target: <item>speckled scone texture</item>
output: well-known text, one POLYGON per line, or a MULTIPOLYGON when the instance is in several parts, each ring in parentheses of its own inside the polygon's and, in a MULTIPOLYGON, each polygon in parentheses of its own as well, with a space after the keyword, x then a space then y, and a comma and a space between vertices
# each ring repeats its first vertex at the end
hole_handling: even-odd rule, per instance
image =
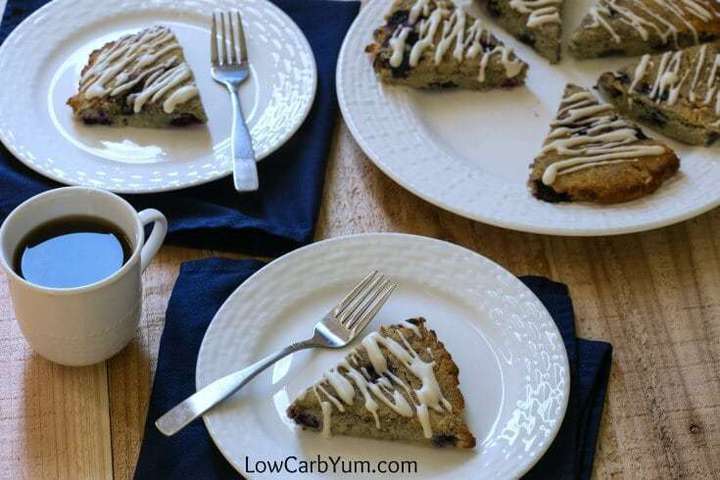
MULTIPOLYGON (((436 58, 436 47, 441 44, 445 22, 457 22, 455 10, 460 10, 451 0, 427 0, 414 22, 411 10, 423 0, 395 0, 386 17, 386 23, 374 32, 374 42, 366 47, 366 52, 370 54, 374 70, 384 83, 405 85, 416 88, 461 88, 479 90, 486 90, 499 87, 508 88, 523 85, 528 65, 518 59, 509 47, 505 46, 483 26, 478 49, 473 48, 469 44, 463 49, 457 50, 458 35, 447 41, 448 48, 440 58, 436 58), (421 24, 428 21, 433 14, 441 18, 429 44, 420 56, 417 64, 411 64, 412 48, 421 40, 421 24), (393 37, 398 35, 407 28, 401 63, 393 66, 393 37)), ((461 35, 465 42, 472 34, 472 26, 477 20, 464 12, 465 18, 465 28, 461 35)))
POLYGON ((716 97, 720 91, 720 76, 717 71, 713 72, 713 65, 720 52, 720 41, 704 45, 689 48, 679 52, 660 54, 646 57, 617 71, 604 73, 599 79, 598 86, 601 92, 623 113, 639 121, 646 123, 667 136, 688 144, 701 145, 710 145, 720 137, 720 114, 716 97), (666 82, 658 81, 664 77, 666 82))
MULTIPOLYGON (((425 319, 420 318, 408 320, 416 329, 403 325, 382 326, 379 333, 401 344, 406 340, 415 352, 426 362, 434 361, 433 369, 443 395, 451 405, 451 412, 430 410, 431 438, 426 438, 418 418, 401 416, 375 397, 379 406, 377 412, 380 428, 377 427, 375 418, 365 406, 364 398, 356 383, 352 383, 355 389, 354 399, 352 405, 344 405, 344 411, 333 408, 330 432, 334 435, 345 435, 397 441, 407 441, 427 443, 439 447, 473 448, 477 442, 464 421, 464 399, 459 387, 458 368, 434 331, 427 329, 425 319)), ((299 425, 312 430, 323 430, 324 415, 318 397, 311 387, 289 406, 286 414, 299 425)), ((387 374, 381 376, 374 370, 366 349, 361 345, 346 358, 366 374, 368 381, 378 384, 388 379, 387 374)), ((399 378, 413 389, 420 389, 421 383, 398 358, 381 346, 387 360, 389 372, 399 378)), ((334 395, 335 390, 325 378, 318 385, 334 395)), ((338 371, 348 379, 348 371, 339 365, 338 371)), ((417 397, 407 399, 414 409, 417 397)))
POLYGON ((544 144, 545 148, 532 164, 529 185, 534 195, 539 199, 550 202, 575 201, 584 201, 608 204, 629 201, 649 194, 657 190, 663 182, 675 174, 679 168, 679 159, 670 148, 648 137, 634 124, 622 118, 614 108, 598 101, 596 97, 586 89, 575 85, 568 85, 553 129, 544 144), (657 149, 659 153, 648 155, 626 154, 602 163, 593 164, 590 168, 560 174, 549 184, 543 179, 546 171, 551 165, 577 157, 579 153, 562 151, 549 147, 556 141, 569 139, 576 142, 577 148, 593 148, 620 144, 622 136, 614 135, 630 132, 623 146, 632 149, 651 147, 657 149), (578 107, 576 111, 595 109, 599 112, 594 119, 604 119, 607 123, 600 125, 600 120, 579 119, 576 124, 569 120, 572 112, 569 106, 574 98, 578 107), (584 97, 584 103, 576 102, 584 97))
POLYGON ((561 20, 562 10, 564 0, 559 0, 540 3, 530 0, 519 6, 511 0, 480 0, 480 3, 485 3, 489 14, 506 30, 524 43, 534 48, 539 54, 553 63, 559 62, 561 58, 561 48, 562 26, 561 20), (538 13, 544 15, 543 20, 539 20, 536 26, 531 19, 533 12, 537 17, 538 13), (548 9, 557 9, 557 12, 548 12, 548 9))
POLYGON ((688 47, 720 38, 720 3, 713 0, 694 0, 690 3, 673 0, 597 0, 591 9, 571 38, 570 50, 574 57, 581 59, 617 55, 633 56, 688 47))
MULTIPOLYGON (((160 127, 183 126, 207 122, 207 117, 199 95, 177 105, 172 112, 164 111, 163 102, 172 92, 171 90, 156 100, 151 99, 145 103, 140 112, 134 112, 131 100, 149 80, 160 78, 174 67, 185 62, 183 52, 171 31, 164 26, 156 26, 137 33, 109 42, 92 52, 87 63, 81 73, 81 78, 100 62, 103 55, 111 54, 118 47, 118 43, 138 36, 152 30, 167 32, 178 48, 166 53, 161 53, 157 61, 157 67, 146 77, 136 83, 134 75, 138 75, 137 62, 132 62, 125 66, 114 78, 119 78, 124 75, 128 83, 133 83, 132 88, 118 93, 99 96, 92 96, 83 91, 82 81, 78 92, 67 101, 75 116, 87 125, 129 126, 140 127, 160 127)), ((148 49, 146 53, 149 57, 167 47, 167 42, 154 49, 148 49)), ((191 72, 189 77, 183 81, 181 85, 195 85, 191 72)), ((93 79, 104 73, 107 69, 97 74, 93 79)))

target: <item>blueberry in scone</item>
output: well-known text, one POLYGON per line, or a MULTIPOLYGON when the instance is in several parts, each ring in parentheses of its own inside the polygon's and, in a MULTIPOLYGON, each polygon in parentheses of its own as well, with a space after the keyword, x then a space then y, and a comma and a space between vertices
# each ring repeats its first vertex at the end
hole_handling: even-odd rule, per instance
POLYGON ((425 319, 417 318, 395 325, 381 327, 379 331, 370 334, 336 366, 326 372, 321 380, 304 391, 287 409, 287 416, 303 428, 322 432, 325 436, 344 435, 396 441, 414 441, 438 447, 473 448, 477 442, 464 421, 464 398, 459 388, 458 367, 434 331, 427 328, 425 319))
POLYGON ((374 32, 374 42, 365 48, 371 57, 374 69, 380 79, 385 83, 406 85, 417 88, 448 88, 459 87, 468 89, 485 90, 500 87, 514 87, 524 84, 528 65, 518 58, 510 47, 506 46, 495 37, 480 20, 470 15, 450 0, 394 0, 383 25, 374 32))
POLYGON ((606 72, 599 78, 598 87, 618 110, 636 120, 646 123, 667 136, 688 144, 711 145, 720 135, 720 41, 677 51, 654 55, 647 54, 637 61, 616 72, 606 72))
POLYGON ((596 96, 587 89, 570 84, 566 88, 556 117, 546 138, 542 151, 531 166, 529 185, 532 192, 538 199, 550 202, 575 201, 584 201, 608 204, 629 201, 652 193, 677 172, 680 164, 678 157, 668 146, 647 136, 637 125, 621 116, 613 105, 600 102, 596 96))
POLYGON ((184 56, 182 48, 173 32, 165 26, 154 26, 108 43, 91 53, 87 64, 82 71, 77 94, 67 100, 75 116, 86 124, 97 124, 119 126, 152 127, 181 126, 207 122, 207 117, 201 102, 198 89, 192 72, 184 56))

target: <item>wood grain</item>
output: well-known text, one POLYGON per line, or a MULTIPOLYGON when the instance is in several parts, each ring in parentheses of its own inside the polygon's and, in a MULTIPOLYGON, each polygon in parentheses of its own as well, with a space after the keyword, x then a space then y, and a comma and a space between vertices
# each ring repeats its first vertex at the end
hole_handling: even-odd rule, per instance
POLYGON ((110 441, 110 416, 106 365, 102 364, 84 368, 68 368, 51 363, 34 354, 24 340, 15 320, 9 297, 6 278, 1 276, 0 284, 0 480, 77 478, 112 479, 112 455, 110 441))

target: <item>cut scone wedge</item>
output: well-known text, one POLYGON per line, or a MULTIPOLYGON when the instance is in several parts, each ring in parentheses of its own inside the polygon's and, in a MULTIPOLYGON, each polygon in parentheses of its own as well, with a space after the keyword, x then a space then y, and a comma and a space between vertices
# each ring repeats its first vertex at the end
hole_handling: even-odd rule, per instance
POLYGON ((634 56, 678 49, 700 44, 720 38, 720 2, 709 0, 678 1, 672 0, 595 0, 594 4, 572 36, 570 43, 570 51, 577 58, 592 58, 613 55, 634 56))
POLYGON ((192 72, 185 59, 182 48, 173 32, 165 26, 155 26, 108 43, 91 53, 88 64, 82 69, 78 93, 68 100, 75 116, 86 124, 98 124, 116 126, 154 127, 181 126, 208 122, 192 72))
POLYGON ((304 428, 320 431, 326 436, 335 434, 396 441, 419 442, 439 447, 473 448, 477 442, 464 421, 464 398, 459 388, 458 367, 433 330, 427 329, 425 319, 417 318, 398 325, 384 326, 369 335, 335 367, 325 373, 322 379, 299 396, 287 409, 287 416, 304 428))
POLYGON ((551 63, 557 63, 561 60, 562 22, 561 17, 564 0, 478 0, 486 5, 487 11, 506 30, 524 43, 528 44, 551 63))
POLYGON ((543 150, 531 166, 529 186, 538 199, 550 202, 571 201, 584 201, 608 204, 629 201, 649 194, 658 189, 663 182, 678 172, 680 161, 672 149, 658 141, 647 137, 636 124, 621 117, 612 105, 600 102, 596 96, 587 89, 571 84, 566 87, 558 113, 545 140, 543 150))
POLYGON ((419 88, 444 88, 459 87, 468 89, 483 90, 501 87, 507 88, 523 85, 527 71, 527 64, 518 58, 511 49, 500 42, 482 23, 449 0, 395 0, 386 17, 386 23, 374 32, 374 42, 365 48, 371 56, 374 70, 383 82, 419 88))
POLYGON ((620 111, 634 119, 645 122, 665 135, 685 143, 697 145, 710 145, 720 137, 720 41, 679 51, 655 55, 645 55, 640 60, 617 71, 604 73, 599 79, 598 86, 601 91, 620 111))

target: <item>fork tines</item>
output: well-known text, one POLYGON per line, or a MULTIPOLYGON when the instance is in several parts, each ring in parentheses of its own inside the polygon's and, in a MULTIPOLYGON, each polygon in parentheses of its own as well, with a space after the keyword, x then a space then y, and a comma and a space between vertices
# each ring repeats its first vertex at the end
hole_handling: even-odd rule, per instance
POLYGON ((376 315, 379 310, 385 303, 397 285, 389 280, 387 276, 377 271, 373 271, 364 278, 338 305, 333 311, 333 313, 337 320, 350 331, 361 330, 376 315))
POLYGON ((242 22, 242 18, 238 10, 222 11, 213 11, 212 20, 211 47, 211 60, 214 65, 222 66, 225 65, 236 65, 247 61, 248 57, 244 31, 242 22))

